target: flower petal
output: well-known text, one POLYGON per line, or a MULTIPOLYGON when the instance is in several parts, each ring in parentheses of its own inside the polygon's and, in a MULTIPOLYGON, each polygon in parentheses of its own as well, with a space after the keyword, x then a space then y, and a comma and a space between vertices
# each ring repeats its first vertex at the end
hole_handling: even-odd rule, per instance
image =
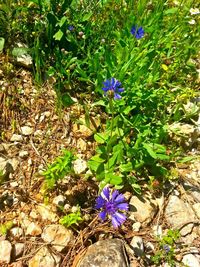
POLYGON ((118 228, 120 225, 120 224, 114 215, 113 215, 111 220, 112 222, 112 224, 114 228, 118 228))
POLYGON ((102 208, 105 204, 106 201, 101 195, 97 197, 99 198, 96 199, 96 203, 95 208, 98 209, 102 208))
POLYGON ((121 99, 121 96, 119 94, 115 93, 114 96, 115 101, 117 99, 121 99))
POLYGON ((113 217, 117 220, 120 225, 124 223, 126 219, 126 217, 123 213, 115 212, 116 213, 111 216, 113 217))
POLYGON ((101 196, 108 201, 109 201, 110 197, 110 190, 108 186, 104 187, 104 188, 101 193, 101 196))
POLYGON ((128 203, 120 203, 116 205, 116 208, 122 210, 128 210, 129 208, 129 207, 128 203))
POLYGON ((113 202, 114 202, 116 198, 119 194, 119 191, 118 190, 114 190, 114 192, 112 194, 112 198, 111 198, 113 202))
POLYGON ((125 202, 125 198, 123 194, 119 194, 115 199, 115 202, 118 203, 125 202))
POLYGON ((99 218, 104 221, 106 218, 106 214, 107 214, 105 210, 101 211, 99 214, 99 218))

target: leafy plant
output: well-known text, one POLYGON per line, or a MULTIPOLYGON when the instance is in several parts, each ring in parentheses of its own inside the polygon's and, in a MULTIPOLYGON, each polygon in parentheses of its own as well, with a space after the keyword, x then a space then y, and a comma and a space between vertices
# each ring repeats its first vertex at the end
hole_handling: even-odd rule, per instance
POLYGON ((161 264, 162 262, 166 262, 170 265, 168 266, 176 266, 175 254, 176 242, 179 239, 180 235, 179 231, 177 230, 175 230, 169 229, 166 235, 162 237, 159 238, 158 243, 158 249, 155 253, 155 255, 151 257, 151 260, 156 264, 161 264))
POLYGON ((8 231, 12 228, 13 224, 13 222, 12 221, 8 221, 8 222, 3 223, 5 224, 0 224, 0 232, 2 235, 6 235, 8 231))
POLYGON ((74 224, 78 225, 79 223, 83 221, 83 220, 81 216, 80 210, 76 211, 78 212, 67 214, 69 215, 66 215, 62 218, 59 220, 59 223, 63 225, 68 228, 74 224))
POLYGON ((69 151, 67 150, 63 150, 61 156, 57 157, 53 163, 48 165, 47 170, 42 173, 45 179, 45 185, 47 188, 48 189, 52 189, 55 185, 57 181, 66 177, 64 176, 73 172, 72 162, 74 158, 73 154, 69 151))

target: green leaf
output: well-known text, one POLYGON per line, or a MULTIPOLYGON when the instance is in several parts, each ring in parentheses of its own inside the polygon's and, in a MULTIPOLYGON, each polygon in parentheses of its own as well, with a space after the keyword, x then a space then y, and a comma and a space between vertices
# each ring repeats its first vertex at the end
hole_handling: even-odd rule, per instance
POLYGON ((89 19, 92 15, 94 13, 90 12, 86 14, 85 14, 82 19, 82 22, 89 20, 89 19))
POLYGON ((143 146, 151 157, 155 159, 157 158, 157 156, 153 149, 152 150, 152 146, 150 144, 144 143, 143 142, 143 146))
POLYGON ((189 156, 185 157, 177 161, 179 163, 184 163, 195 160, 197 157, 195 156, 189 156))
POLYGON ((90 162, 91 160, 97 162, 101 163, 105 161, 105 159, 101 158, 100 155, 96 155, 90 158, 90 162))
POLYGON ((56 32, 56 33, 53 37, 55 40, 60 41, 62 39, 63 35, 62 29, 61 31, 60 28, 58 32, 56 32))
POLYGON ((29 49, 25 47, 15 47, 14 49, 13 47, 12 54, 14 57, 19 57, 25 54, 28 54, 28 51, 29 49))
POLYGON ((109 134, 103 133, 99 134, 101 133, 96 133, 94 136, 94 138, 96 142, 101 144, 105 143, 106 139, 107 141, 108 135, 109 134))
POLYGON ((67 17, 63 16, 59 22, 56 24, 60 26, 60 28, 63 26, 67 19, 67 17))
POLYGON ((68 107, 74 104, 75 103, 68 93, 64 93, 61 97, 61 100, 64 107, 68 107))
POLYGON ((5 43, 5 39, 2 37, 0 37, 0 52, 2 52, 4 48, 5 43))
POLYGON ((125 164, 121 164, 119 167, 120 171, 123 172, 131 172, 133 169, 132 163, 130 162, 129 162, 125 164))
POLYGON ((113 173, 109 173, 105 174, 105 179, 106 179, 108 183, 115 185, 119 185, 123 183, 123 181, 122 177, 118 176, 120 175, 111 174, 113 173))

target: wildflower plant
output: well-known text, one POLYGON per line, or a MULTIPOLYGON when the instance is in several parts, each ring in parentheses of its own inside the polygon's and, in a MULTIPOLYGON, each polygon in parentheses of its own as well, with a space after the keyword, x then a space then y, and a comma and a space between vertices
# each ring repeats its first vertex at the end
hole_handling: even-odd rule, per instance
POLYGON ((114 228, 117 228, 123 224, 126 220, 126 215, 120 211, 126 211, 128 210, 128 206, 122 193, 121 195, 118 190, 114 190, 112 193, 111 190, 108 186, 106 186, 96 200, 96 204, 94 208, 102 210, 99 214, 99 218, 103 221, 105 221, 107 217, 110 219, 114 228))
POLYGON ((134 36, 135 36, 136 39, 141 39, 144 35, 144 29, 142 27, 138 27, 136 24, 136 26, 132 26, 131 30, 131 34, 134 36))

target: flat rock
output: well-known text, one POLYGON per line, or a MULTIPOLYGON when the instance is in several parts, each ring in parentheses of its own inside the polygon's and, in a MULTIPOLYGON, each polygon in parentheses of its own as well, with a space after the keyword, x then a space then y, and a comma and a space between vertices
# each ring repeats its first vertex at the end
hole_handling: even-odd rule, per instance
POLYGON ((195 203, 193 206, 193 208, 198 218, 200 219, 200 203, 195 203))
POLYGON ((11 172, 12 174, 13 172, 14 171, 12 166, 10 162, 3 157, 0 157, 0 182, 2 182, 7 179, 8 179, 8 178, 11 172))
POLYGON ((42 234, 42 238, 44 241, 52 244, 54 249, 55 249, 60 252, 69 244, 69 242, 73 240, 73 234, 71 230, 67 229, 63 226, 54 224, 55 225, 50 225, 46 226, 42 234))
POLYGON ((62 195, 60 195, 56 196, 53 200, 53 204, 59 207, 60 206, 64 206, 66 198, 66 197, 62 195))
POLYGON ((194 212, 187 202, 186 203, 178 197, 173 195, 172 194, 169 198, 169 201, 166 207, 165 213, 165 217, 167 221, 172 227, 173 228, 179 228, 183 225, 186 224, 186 226, 181 229, 180 232, 182 236, 184 236, 188 234, 192 231, 193 226, 194 226, 192 222, 196 220, 198 220, 197 219, 194 212))
POLYGON ((28 136, 32 134, 33 132, 33 128, 29 126, 24 126, 22 127, 21 128, 21 133, 26 136, 28 136))
POLYGON ((15 227, 11 229, 10 232, 12 236, 18 239, 23 235, 23 229, 19 227, 15 227))
POLYGON ((28 266, 29 267, 58 267, 61 260, 60 256, 54 254, 49 251, 47 247, 42 247, 33 258, 29 261, 28 266))
POLYGON ((26 159, 27 158, 29 154, 28 151, 20 151, 19 153, 19 157, 23 159, 26 159))
POLYGON ((16 243, 15 245, 14 243, 13 250, 13 255, 15 259, 19 257, 23 254, 25 246, 25 244, 23 243, 16 243))
POLYGON ((13 134, 10 140, 12 142, 22 142, 23 140, 23 139, 22 135, 14 134, 13 134))
POLYGON ((6 240, 2 240, 1 242, 0 240, 0 264, 5 263, 10 263, 11 255, 12 246, 10 242, 6 240))
POLYGON ((150 199, 146 196, 142 197, 143 196, 132 196, 129 203, 130 205, 130 217, 135 219, 137 221, 144 224, 144 225, 148 225, 156 214, 158 210, 158 206, 156 202, 156 201, 150 199))
POLYGON ((79 262, 77 266, 78 267, 104 267, 108 266, 117 267, 129 267, 127 257, 125 252, 125 248, 123 242, 119 239, 110 239, 106 240, 102 240, 95 243, 88 247, 86 253, 83 257, 79 262))
POLYGON ((37 224, 33 222, 31 222, 28 226, 26 231, 26 235, 37 236, 41 235, 42 231, 41 227, 37 224))
POLYGON ((182 261, 183 263, 189 267, 200 267, 200 263, 198 259, 192 254, 186 254, 188 255, 184 255, 182 261))
POLYGON ((73 168, 74 166, 74 171, 76 174, 80 174, 85 172, 87 168, 87 162, 85 160, 81 159, 76 159, 74 162, 73 168))
POLYGON ((134 252, 135 256, 137 256, 141 257, 143 254, 144 250, 144 246, 143 239, 139 236, 134 236, 131 241, 130 245, 132 248, 134 252))
POLYGON ((51 211, 51 207, 41 204, 42 205, 38 205, 37 210, 37 211, 40 215, 42 219, 42 220, 47 221, 55 222, 58 221, 58 217, 55 213, 51 211))

